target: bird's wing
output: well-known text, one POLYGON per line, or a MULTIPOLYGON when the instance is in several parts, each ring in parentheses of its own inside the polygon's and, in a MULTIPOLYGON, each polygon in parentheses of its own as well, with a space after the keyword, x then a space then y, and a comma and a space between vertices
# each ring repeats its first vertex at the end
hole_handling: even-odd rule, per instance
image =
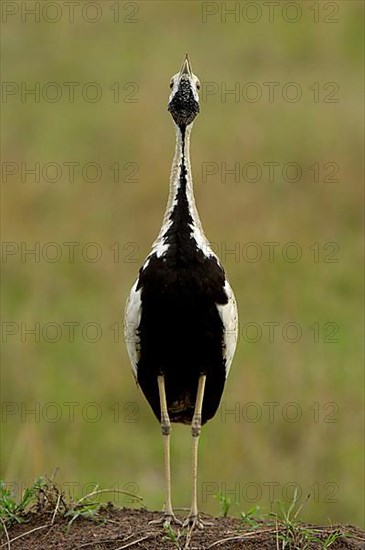
POLYGON ((124 332, 126 345, 132 368, 134 376, 137 380, 137 367, 140 356, 140 339, 138 333, 138 328, 140 323, 142 306, 141 297, 141 289, 137 290, 138 278, 136 282, 133 286, 126 303, 125 312, 124 332))
POLYGON ((225 361, 226 378, 227 378, 231 365, 235 351, 237 342, 238 322, 238 312, 235 297, 232 289, 227 280, 226 280, 224 288, 228 300, 226 304, 217 304, 218 311, 224 327, 224 349, 223 353, 225 361))

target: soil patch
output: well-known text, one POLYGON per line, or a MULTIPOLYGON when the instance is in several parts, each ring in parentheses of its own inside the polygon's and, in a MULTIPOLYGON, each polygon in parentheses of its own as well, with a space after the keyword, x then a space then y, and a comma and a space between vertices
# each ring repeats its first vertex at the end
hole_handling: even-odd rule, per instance
POLYGON ((115 508, 111 503, 99 510, 95 519, 78 518, 69 526, 70 518, 59 514, 53 517, 49 512, 30 512, 26 514, 24 523, 12 525, 0 538, 0 549, 11 550, 105 550, 139 549, 148 550, 170 549, 213 550, 234 550, 238 549, 257 550, 275 550, 282 549, 319 550, 324 547, 333 550, 357 550, 365 548, 365 533, 357 527, 350 525, 316 526, 297 522, 293 529, 280 523, 276 524, 274 520, 258 520, 248 525, 238 518, 230 517, 222 518, 203 516, 203 520, 210 523, 203 530, 197 529, 191 532, 174 524, 169 531, 158 525, 150 525, 149 521, 160 518, 161 513, 139 509, 115 508), (324 545, 330 541, 332 536, 333 542, 328 546, 324 545))

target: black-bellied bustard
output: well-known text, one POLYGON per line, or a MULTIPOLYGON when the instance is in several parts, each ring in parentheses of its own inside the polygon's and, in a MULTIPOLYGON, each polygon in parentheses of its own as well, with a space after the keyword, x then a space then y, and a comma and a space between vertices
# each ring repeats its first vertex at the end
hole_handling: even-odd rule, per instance
POLYGON ((138 278, 132 288, 126 305, 125 324, 128 351, 135 377, 161 425, 164 444, 164 456, 166 487, 165 510, 162 520, 166 525, 176 521, 171 502, 170 451, 171 422, 191 424, 193 446, 192 455, 192 504, 186 523, 191 526, 200 525, 197 502, 197 468, 198 442, 202 425, 214 416, 218 407, 236 347, 237 335, 237 308, 233 292, 226 278, 224 270, 204 234, 194 199, 189 150, 193 122, 199 111, 199 79, 192 73, 190 61, 186 54, 181 70, 172 77, 170 84, 171 91, 168 108, 173 118, 176 131, 176 148, 170 178, 170 192, 161 230, 139 272, 138 278))

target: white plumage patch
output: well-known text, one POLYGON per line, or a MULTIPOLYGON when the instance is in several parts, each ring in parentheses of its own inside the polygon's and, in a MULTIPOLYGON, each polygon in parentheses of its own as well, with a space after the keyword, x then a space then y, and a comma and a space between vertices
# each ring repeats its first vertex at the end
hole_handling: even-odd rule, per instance
POLYGON ((138 278, 132 288, 126 303, 125 314, 124 332, 126 345, 134 376, 137 380, 137 367, 140 356, 140 339, 137 332, 140 323, 142 310, 141 293, 141 289, 136 290, 138 283, 138 278))
POLYGON ((232 289, 227 280, 226 279, 224 289, 228 299, 228 303, 223 305, 217 304, 217 308, 224 327, 224 344, 225 348, 223 354, 225 361, 226 378, 227 378, 231 365, 235 351, 237 342, 238 324, 238 315, 236 301, 232 289))

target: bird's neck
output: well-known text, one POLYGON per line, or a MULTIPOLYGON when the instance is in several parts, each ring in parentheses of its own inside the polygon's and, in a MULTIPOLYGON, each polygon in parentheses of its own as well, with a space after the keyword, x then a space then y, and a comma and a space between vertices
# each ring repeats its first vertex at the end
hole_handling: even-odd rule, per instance
POLYGON ((186 245, 197 246, 204 251, 210 247, 203 231, 194 198, 190 159, 190 137, 192 124, 185 128, 180 128, 176 126, 176 147, 171 171, 169 196, 163 222, 160 233, 154 245, 158 255, 164 254, 168 249, 170 245, 186 245))

